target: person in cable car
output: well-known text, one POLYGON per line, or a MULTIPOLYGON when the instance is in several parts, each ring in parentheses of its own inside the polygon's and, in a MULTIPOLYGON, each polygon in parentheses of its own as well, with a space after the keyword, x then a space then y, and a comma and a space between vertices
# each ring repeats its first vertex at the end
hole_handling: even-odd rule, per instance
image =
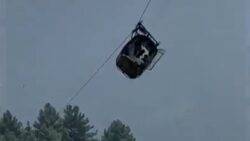
POLYGON ((140 76, 149 66, 153 60, 156 55, 158 51, 157 47, 159 44, 150 34, 143 25, 139 22, 136 27, 133 31, 131 40, 125 45, 118 56, 116 60, 116 64, 119 70, 127 76, 132 79, 134 79, 140 76))

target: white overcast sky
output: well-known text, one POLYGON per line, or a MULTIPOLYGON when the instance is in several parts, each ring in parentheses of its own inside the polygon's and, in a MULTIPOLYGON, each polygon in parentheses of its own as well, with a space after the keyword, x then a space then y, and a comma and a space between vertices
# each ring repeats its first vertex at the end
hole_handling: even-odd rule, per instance
MULTIPOLYGON (((145 16, 144 23, 155 37, 161 41, 160 48, 166 49, 166 54, 151 72, 146 72, 139 78, 135 80, 128 80, 115 68, 115 57, 110 61, 90 84, 81 93, 72 103, 79 106, 84 113, 88 116, 92 124, 101 131, 115 119, 120 119, 130 126, 138 141, 168 140, 173 141, 246 141, 250 140, 249 113, 250 97, 248 89, 249 85, 249 41, 250 21, 249 0, 153 0, 145 16)), ((29 120, 34 121, 40 108, 48 101, 58 109, 64 106, 67 100, 80 86, 134 27, 145 4, 145 0, 52 0, 1 0, 1 26, 1 43, 1 73, 1 102, 4 103, 3 107, 12 111, 17 117, 23 121, 29 120)))

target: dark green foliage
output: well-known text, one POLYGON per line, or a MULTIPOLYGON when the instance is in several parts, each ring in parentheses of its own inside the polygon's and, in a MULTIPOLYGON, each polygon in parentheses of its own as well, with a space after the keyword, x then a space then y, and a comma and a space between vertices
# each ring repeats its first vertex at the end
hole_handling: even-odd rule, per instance
POLYGON ((44 106, 44 109, 40 110, 39 115, 37 121, 36 120, 34 124, 35 130, 35 135, 39 140, 40 141, 60 141, 63 139, 65 139, 65 141, 68 139, 66 130, 65 129, 63 126, 63 122, 61 117, 60 117, 58 112, 55 109, 55 108, 48 103, 44 106))
MULTIPOLYGON (((21 122, 18 121, 16 117, 12 116, 12 114, 8 111, 5 112, 0 119, 0 141, 99 141, 96 139, 97 131, 93 130, 94 126, 90 125, 89 119, 85 115, 85 114, 80 112, 79 107, 75 106, 67 105, 64 110, 64 114, 62 118, 54 107, 48 103, 40 111, 37 119, 32 127, 28 121, 26 125, 27 126, 23 126, 21 122)), ((117 120, 113 121, 109 128, 105 130, 103 135, 101 141, 136 141, 132 134, 129 127, 124 125, 121 121, 117 120)))
POLYGON ((63 124, 64 126, 67 130, 69 134, 70 139, 73 141, 88 141, 93 139, 93 138, 96 134, 96 132, 91 132, 91 131, 93 128, 93 126, 89 125, 89 121, 88 118, 86 118, 84 114, 80 112, 78 107, 76 106, 72 107, 71 105, 67 105, 66 109, 64 111, 64 115, 63 124))
POLYGON ((0 141, 19 141, 18 137, 15 136, 13 132, 6 132, 5 134, 1 135, 0 136, 0 141))
POLYGON ((7 141, 13 141, 17 140, 17 138, 21 135, 22 131, 21 132, 22 126, 21 122, 20 122, 15 118, 17 117, 13 117, 11 113, 8 111, 6 111, 3 115, 3 116, 0 120, 0 140, 7 141))
POLYGON ((20 141, 38 141, 38 140, 35 136, 35 132, 34 131, 30 125, 30 124, 28 121, 26 126, 22 131, 22 133, 20 139, 19 137, 20 141))
POLYGON ((109 128, 104 130, 104 135, 102 137, 102 141, 135 141, 135 138, 133 136, 129 127, 125 125, 119 120, 116 120, 112 122, 109 128))
POLYGON ((59 129, 61 127, 61 123, 62 121, 59 115, 59 113, 57 113, 54 107, 52 107, 48 102, 44 107, 44 109, 41 109, 39 113, 38 119, 39 120, 34 123, 34 127, 39 130, 39 129, 52 127, 56 129, 59 129))

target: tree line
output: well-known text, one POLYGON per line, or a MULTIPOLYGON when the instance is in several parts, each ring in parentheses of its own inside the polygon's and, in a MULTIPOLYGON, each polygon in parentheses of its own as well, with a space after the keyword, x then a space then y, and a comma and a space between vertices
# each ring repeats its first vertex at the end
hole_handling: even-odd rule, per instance
POLYGON ((91 126, 89 120, 85 115, 85 114, 80 111, 78 106, 67 105, 63 112, 61 116, 51 104, 47 103, 40 111, 36 121, 31 125, 29 121, 25 125, 19 121, 16 117, 12 115, 10 111, 7 110, 0 118, 0 141, 134 141, 136 140, 131 131, 130 127, 124 124, 119 120, 114 120, 108 128, 104 129, 103 133, 99 136, 97 131, 92 124, 91 126))

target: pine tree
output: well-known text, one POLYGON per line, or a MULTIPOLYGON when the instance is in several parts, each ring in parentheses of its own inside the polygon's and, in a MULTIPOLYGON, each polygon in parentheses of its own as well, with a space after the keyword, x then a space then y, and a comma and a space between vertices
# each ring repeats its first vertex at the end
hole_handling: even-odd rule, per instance
POLYGON ((68 141, 67 133, 64 127, 63 128, 63 123, 62 119, 59 115, 59 114, 55 109, 55 108, 48 103, 44 106, 44 109, 41 109, 39 113, 39 115, 37 121, 36 120, 34 124, 35 130, 35 134, 39 141, 68 141))
POLYGON ((64 115, 63 124, 66 129, 67 129, 70 139, 70 140, 75 141, 87 141, 94 140, 94 138, 96 134, 96 132, 92 132, 91 130, 95 127, 90 125, 89 126, 89 122, 88 118, 86 118, 84 114, 79 111, 79 107, 75 106, 67 105, 65 110, 64 111, 64 115))
POLYGON ((16 141, 21 134, 22 127, 22 123, 18 121, 16 117, 13 117, 11 113, 8 111, 6 111, 3 115, 3 116, 0 120, 0 139, 4 141, 4 140, 9 141, 16 141))
POLYGON ((109 128, 104 130, 104 135, 102 137, 101 141, 135 141, 136 139, 134 138, 132 133, 131 132, 130 127, 129 127, 125 125, 119 120, 116 120, 112 122, 109 128))
POLYGON ((22 131, 21 137, 18 139, 21 141, 38 141, 38 140, 35 135, 35 133, 31 126, 30 127, 30 123, 28 121, 26 126, 22 131))

